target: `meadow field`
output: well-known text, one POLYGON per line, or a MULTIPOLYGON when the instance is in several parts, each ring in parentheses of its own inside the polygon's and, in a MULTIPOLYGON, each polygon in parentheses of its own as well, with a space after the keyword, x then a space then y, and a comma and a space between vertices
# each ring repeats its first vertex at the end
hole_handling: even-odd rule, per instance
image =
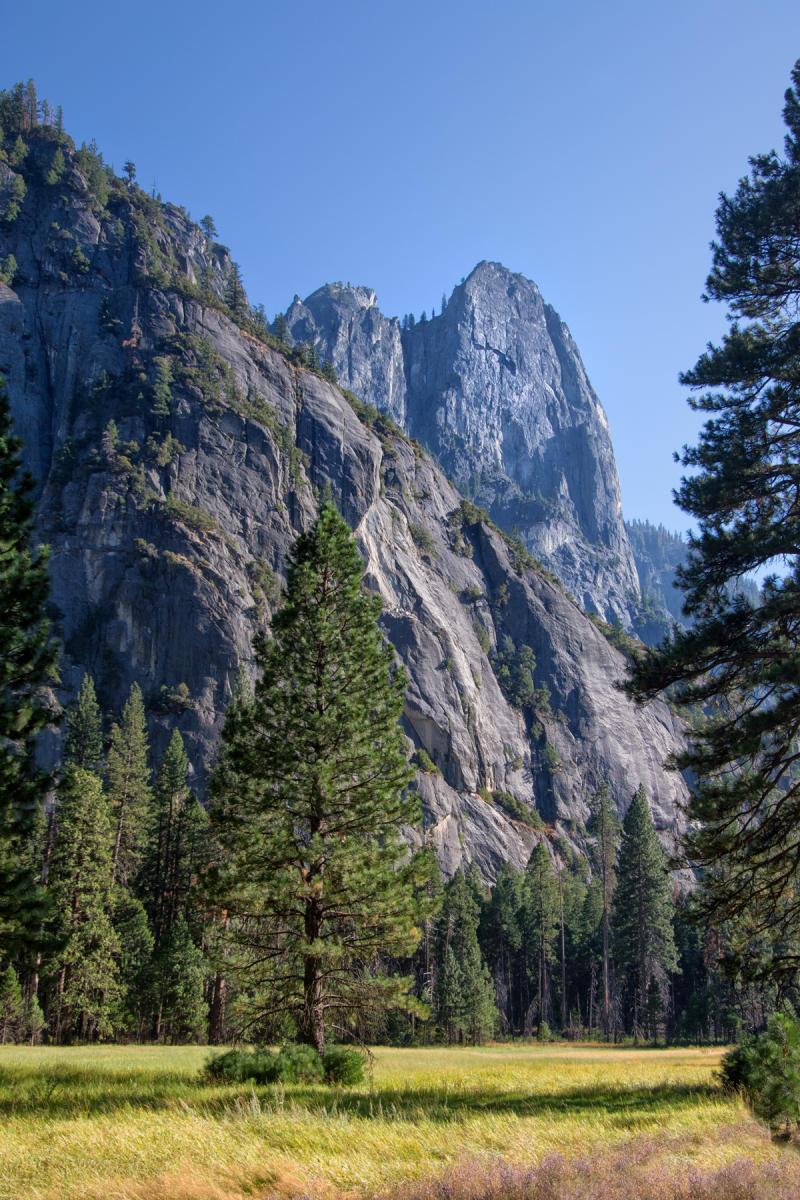
POLYGON ((721 1053, 702 1049, 645 1050, 571 1046, 498 1045, 478 1048, 377 1049, 371 1079, 355 1088, 336 1090, 321 1086, 209 1084, 198 1073, 210 1051, 199 1047, 110 1046, 63 1048, 0 1046, 0 1200, 236 1200, 240 1197, 390 1197, 394 1200, 551 1200, 597 1198, 768 1200, 800 1197, 800 1152, 775 1141, 737 1099, 722 1095, 713 1078, 721 1053))

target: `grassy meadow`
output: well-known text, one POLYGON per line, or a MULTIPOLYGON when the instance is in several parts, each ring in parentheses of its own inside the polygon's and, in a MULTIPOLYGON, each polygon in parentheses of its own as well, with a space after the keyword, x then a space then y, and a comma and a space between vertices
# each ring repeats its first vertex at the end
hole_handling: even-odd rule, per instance
POLYGON ((479 1048, 378 1049, 370 1082, 341 1092, 321 1086, 210 1085, 197 1075, 209 1052, 205 1048, 123 1046, 64 1048, 0 1046, 0 1200, 234 1200, 244 1196, 319 1197, 476 1198, 601 1196, 767 1198, 800 1196, 800 1153, 773 1141, 737 1099, 721 1095, 712 1076, 721 1053, 702 1049, 647 1050, 565 1046, 499 1045, 479 1048))

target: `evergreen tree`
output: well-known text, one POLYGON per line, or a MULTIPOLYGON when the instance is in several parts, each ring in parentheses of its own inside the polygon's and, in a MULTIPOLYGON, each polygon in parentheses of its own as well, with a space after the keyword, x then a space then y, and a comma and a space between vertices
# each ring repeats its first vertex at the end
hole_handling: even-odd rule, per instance
POLYGON ((200 226, 207 238, 210 240, 216 239, 217 235, 217 229, 213 219, 210 215, 206 215, 200 219, 200 226))
POLYGON ((602 983, 601 1003, 604 1035, 608 1041, 611 1025, 610 951, 610 926, 613 896, 616 883, 614 868, 619 840, 619 823, 611 801, 608 785, 604 783, 590 804, 591 817, 588 831, 595 836, 594 861, 593 865, 599 876, 601 891, 602 983))
POLYGON ((362 566, 353 536, 333 506, 325 503, 309 531, 298 538, 290 554, 286 602, 272 620, 273 641, 257 640, 256 663, 261 672, 252 705, 236 707, 223 732, 225 772, 212 788, 215 833, 225 860, 214 898, 231 914, 230 935, 239 945, 239 972, 262 990, 261 1012, 293 1014, 301 1039, 323 1051, 326 1026, 345 1015, 401 1002, 406 980, 372 977, 367 970, 378 953, 407 954, 419 938, 418 857, 408 856, 398 828, 419 821, 419 800, 406 790, 414 774, 406 760, 405 740, 398 723, 405 692, 405 673, 395 669, 393 648, 382 641, 376 622, 381 600, 361 589, 362 566), (224 779, 236 775, 237 796, 226 795, 224 779))
POLYGON ((174 1042, 204 1039, 207 1025, 208 1011, 204 998, 204 961, 202 953, 193 940, 184 915, 179 913, 158 948, 153 965, 157 1011, 155 1033, 156 1039, 174 1042))
POLYGON ((481 915, 480 934, 481 947, 494 976, 498 1005, 505 1033, 522 1032, 527 981, 523 981, 524 968, 521 953, 523 937, 522 930, 524 901, 523 896, 523 874, 510 863, 505 863, 500 869, 490 897, 481 915))
POLYGON ((273 323, 273 334, 281 346, 288 347, 288 332, 287 323, 284 315, 280 312, 276 317, 273 323))
POLYGON ((244 319, 248 314, 248 307, 239 265, 233 261, 229 270, 225 288, 224 301, 236 319, 244 319))
POLYGON ((122 712, 121 722, 112 726, 107 762, 108 799, 112 810, 114 827, 112 864, 113 878, 124 883, 134 880, 140 865, 147 824, 152 804, 151 773, 148 761, 149 744, 143 698, 138 684, 134 683, 122 712))
POLYGON ((721 196, 707 297, 727 304, 731 325, 719 345, 709 347, 682 382, 702 392, 689 405, 710 415, 696 447, 684 451, 682 463, 691 469, 678 492, 678 503, 696 519, 698 532, 690 538, 688 561, 679 578, 692 624, 638 662, 629 690, 644 700, 667 688, 678 704, 707 712, 708 720, 693 731, 689 749, 677 761, 694 775, 685 847, 689 859, 704 869, 704 885, 697 910, 701 918, 718 925, 751 909, 761 932, 773 938, 771 972, 797 974, 800 958, 794 936, 800 916, 800 772, 797 765, 800 728, 800 510, 796 501, 800 452, 800 247, 797 234, 800 200, 800 60, 785 98, 785 158, 774 151, 756 156, 733 196, 721 196), (781 563, 781 574, 767 577, 759 604, 751 604, 735 586, 743 575, 781 563))
POLYGON ((152 415, 159 418, 169 417, 171 411, 172 393, 171 389, 172 377, 172 371, 170 360, 160 355, 154 359, 156 376, 153 388, 153 403, 151 409, 152 415))
POLYGON ((632 1007, 634 1033, 638 1037, 644 1030, 651 978, 658 982, 678 966, 672 926, 673 902, 666 860, 654 827, 644 787, 640 786, 633 798, 623 823, 617 868, 617 884, 614 901, 613 931, 615 960, 632 1007))
POLYGON ((120 948, 119 965, 119 981, 121 992, 121 1026, 140 1042, 149 1032, 150 1019, 155 1006, 153 970, 151 959, 154 947, 154 939, 143 902, 118 886, 114 895, 113 924, 120 948))
POLYGON ((155 814, 145 873, 148 898, 156 944, 160 944, 181 911, 188 918, 187 901, 198 871, 209 860, 208 839, 208 815, 191 792, 188 780, 189 762, 180 732, 175 728, 157 776, 155 792, 155 814))
POLYGON ((549 1014, 550 978, 550 965, 555 957, 555 945, 558 922, 558 913, 554 871, 551 856, 544 841, 539 841, 532 852, 525 873, 526 903, 526 917, 524 933, 528 946, 528 964, 535 990, 537 1023, 540 1037, 543 1023, 547 1023, 549 1014))
POLYGON ((76 700, 67 711, 63 758, 63 762, 93 772, 99 771, 103 754, 103 742, 101 717, 93 680, 89 675, 85 673, 76 700))
POLYGON ((19 1041, 21 1037, 24 1017, 24 1006, 22 992, 14 967, 9 964, 4 972, 0 974, 0 1044, 19 1041))
POLYGON ((435 992, 438 1022, 448 1041, 465 1040, 477 1045, 493 1033, 499 1017, 494 1000, 494 985, 481 953, 477 934, 481 908, 482 890, 459 869, 446 887, 439 922, 439 967, 435 992))
POLYGON ((78 767, 68 767, 62 787, 57 812, 57 833, 51 858, 48 884, 54 903, 53 935, 60 945, 54 963, 56 1001, 54 1017, 55 1038, 107 1036, 112 1032, 112 1017, 119 997, 118 964, 119 942, 111 922, 112 888, 111 827, 101 782, 96 776, 78 767))
POLYGON ((181 850, 181 814, 189 797, 188 776, 189 763, 180 732, 175 728, 156 779, 155 798, 155 819, 149 865, 151 876, 148 887, 154 932, 157 944, 174 922, 178 911, 181 850))
POLYGON ((9 407, 4 384, 0 379, 0 960, 10 958, 15 947, 35 940, 43 917, 43 894, 30 865, 22 856, 23 846, 31 834, 40 805, 49 787, 49 779, 36 766, 34 756, 36 734, 54 717, 43 693, 54 678, 58 652, 51 638, 44 610, 48 596, 47 553, 43 547, 33 554, 30 545, 33 509, 31 495, 34 482, 20 470, 20 442, 11 436, 9 407))

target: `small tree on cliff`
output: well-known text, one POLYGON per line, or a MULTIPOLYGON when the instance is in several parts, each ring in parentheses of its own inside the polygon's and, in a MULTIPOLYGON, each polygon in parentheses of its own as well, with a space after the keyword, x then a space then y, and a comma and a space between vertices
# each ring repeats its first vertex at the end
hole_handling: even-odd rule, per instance
POLYGON ((404 672, 395 669, 393 648, 382 640, 376 621, 382 602, 361 588, 362 565, 353 536, 334 507, 325 503, 312 527, 297 540, 290 555, 286 603, 272 621, 272 639, 255 643, 256 661, 261 673, 252 700, 241 696, 226 718, 222 748, 212 787, 212 819, 221 850, 213 898, 226 912, 236 970, 244 985, 256 990, 256 1014, 268 1019, 291 1014, 301 1040, 323 1052, 326 1028, 343 1029, 357 1013, 402 1004, 407 982, 372 970, 379 954, 408 955, 417 941, 421 914, 417 894, 424 861, 408 854, 398 828, 419 820, 418 799, 407 791, 412 776, 399 723, 406 683, 404 672))

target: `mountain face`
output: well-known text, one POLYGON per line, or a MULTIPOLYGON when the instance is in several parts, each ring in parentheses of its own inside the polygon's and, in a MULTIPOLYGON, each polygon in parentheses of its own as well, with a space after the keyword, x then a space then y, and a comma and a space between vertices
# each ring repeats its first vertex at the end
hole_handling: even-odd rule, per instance
POLYGON ((622 515, 618 477, 606 416, 588 380, 575 343, 556 311, 544 302, 535 284, 498 264, 483 262, 455 289, 440 315, 411 325, 382 316, 371 289, 329 285, 290 306, 285 318, 293 341, 315 343, 323 360, 331 362, 341 382, 361 399, 390 414, 403 429, 430 450, 444 471, 506 531, 518 531, 530 553, 555 573, 586 609, 635 631, 642 618, 639 579, 622 515))
MULTIPOLYGON (((72 698, 85 671, 93 673, 104 708, 118 711, 134 680, 148 699, 156 742, 177 724, 200 776, 214 749, 238 663, 252 664, 251 642, 277 608, 288 547, 314 518, 319 494, 329 488, 359 540, 368 586, 384 598, 382 624, 410 678, 403 724, 418 760, 424 829, 446 874, 473 860, 490 880, 504 860, 522 866, 544 826, 580 843, 589 798, 606 779, 622 812, 638 784, 645 783, 659 830, 668 841, 687 791, 681 777, 663 770, 662 761, 683 742, 680 724, 663 702, 638 710, 614 687, 625 661, 572 599, 454 488, 428 454, 279 345, 251 314, 229 256, 176 207, 162 204, 104 169, 100 156, 40 126, 0 169, 0 360, 29 465, 39 481, 38 536, 52 546, 52 613, 64 645, 61 699, 72 698)), ((444 447, 448 434, 437 413, 451 414, 455 439, 448 465, 465 470, 494 454, 535 488, 534 464, 549 472, 564 503, 554 518, 553 555, 582 521, 598 578, 627 553, 604 420, 560 321, 541 307, 559 368, 542 353, 548 400, 541 401, 542 430, 522 412, 521 367, 533 350, 512 316, 535 301, 533 285, 519 282, 499 329, 477 314, 481 295, 519 277, 483 266, 450 302, 447 313, 411 339, 380 315, 369 292, 329 300, 327 336, 350 366, 340 374, 355 390, 384 387, 382 405, 413 429, 428 419, 429 441, 444 447), (487 416, 480 416, 477 384, 465 393, 470 358, 485 372, 487 416), (556 462, 555 430, 574 448, 561 469, 556 462), (460 329, 467 312, 474 315, 472 340, 460 329), (454 362, 450 391, 445 390, 446 361, 454 362), (593 514, 591 498, 609 492, 593 514)), ((291 315, 322 329, 326 297, 291 315)), ((544 543, 547 527, 543 509, 531 528, 544 543)), ((618 593, 636 578, 627 564, 618 593)), ((535 511, 520 490, 521 512, 535 511)))

